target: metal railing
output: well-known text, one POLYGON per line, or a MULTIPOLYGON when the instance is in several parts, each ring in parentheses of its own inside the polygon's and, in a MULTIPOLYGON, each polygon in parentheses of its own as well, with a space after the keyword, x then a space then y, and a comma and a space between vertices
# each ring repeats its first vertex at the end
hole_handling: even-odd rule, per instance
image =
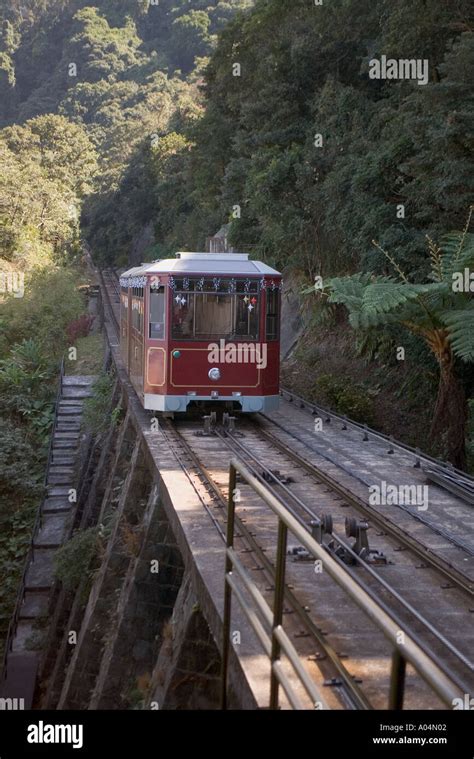
POLYGON ((282 626, 285 587, 287 536, 289 531, 315 560, 320 560, 325 571, 338 584, 384 635, 392 647, 392 658, 388 709, 403 709, 406 666, 408 662, 444 704, 452 708, 455 698, 464 698, 458 687, 400 626, 350 575, 311 535, 297 520, 239 460, 234 458, 230 461, 226 546, 221 695, 221 709, 228 707, 228 685, 232 599, 234 594, 270 661, 270 709, 279 709, 279 690, 281 685, 293 709, 306 708, 283 668, 281 658, 285 655, 299 682, 311 700, 315 708, 326 709, 325 699, 302 663, 299 655, 282 626), (238 474, 265 502, 278 518, 278 534, 274 586, 273 611, 239 559, 234 549, 236 505, 234 496, 238 474), (244 587, 257 609, 250 607, 239 585, 244 587), (404 632, 402 644, 400 632, 404 632))
POLYGON ((21 610, 24 600, 26 577, 32 561, 34 562, 35 550, 34 542, 39 530, 43 528, 43 509, 44 503, 48 496, 48 485, 50 468, 53 463, 53 455, 54 437, 57 430, 57 421, 59 405, 62 394, 65 363, 65 359, 63 354, 60 365, 60 370, 56 395, 53 408, 54 412, 53 424, 51 430, 45 472, 43 480, 43 495, 35 517, 35 521, 32 528, 31 537, 24 563, 23 572, 20 580, 13 613, 8 629, 6 638, 1 672, 0 673, 0 678, 4 680, 7 678, 8 656, 12 649, 13 641, 16 634, 21 610))

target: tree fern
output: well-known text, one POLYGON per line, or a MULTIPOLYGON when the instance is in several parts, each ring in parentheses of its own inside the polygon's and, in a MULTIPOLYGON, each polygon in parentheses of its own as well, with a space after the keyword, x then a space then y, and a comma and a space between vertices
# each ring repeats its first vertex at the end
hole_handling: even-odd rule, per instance
POLYGON ((440 315, 441 319, 449 328, 449 339, 453 350, 459 357, 465 361, 474 361, 474 302, 467 307, 457 311, 448 311, 440 315))
POLYGON ((399 279, 361 274, 330 280, 327 287, 329 302, 344 304, 349 312, 349 322, 356 330, 367 330, 397 323, 422 339, 436 358, 439 368, 439 384, 431 431, 432 438, 437 439, 441 433, 449 438, 448 447, 450 460, 462 467, 464 460, 464 434, 466 411, 464 390, 456 369, 455 354, 465 361, 474 361, 474 299, 461 285, 459 293, 454 286, 454 275, 474 272, 474 235, 468 231, 474 208, 471 207, 467 224, 462 232, 446 235, 439 246, 427 237, 431 264, 431 282, 424 284, 412 284, 391 255, 376 244, 393 267, 399 279))
POLYGON ((331 279, 328 283, 328 288, 330 292, 329 302, 344 304, 349 311, 351 324, 356 327, 375 326, 400 321, 404 314, 404 309, 413 301, 417 301, 422 295, 428 297, 442 293, 450 293, 447 284, 418 285, 402 283, 387 277, 371 278, 355 275, 351 277, 331 279))
POLYGON ((442 264, 445 281, 452 282, 453 274, 462 271, 466 268, 470 269, 474 269, 474 234, 470 233, 453 233, 443 237, 441 242, 442 258, 442 264))
POLYGON ((408 301, 416 299, 421 293, 425 291, 425 286, 400 283, 388 278, 381 278, 366 287, 363 296, 363 309, 368 313, 387 313, 400 308, 408 301))

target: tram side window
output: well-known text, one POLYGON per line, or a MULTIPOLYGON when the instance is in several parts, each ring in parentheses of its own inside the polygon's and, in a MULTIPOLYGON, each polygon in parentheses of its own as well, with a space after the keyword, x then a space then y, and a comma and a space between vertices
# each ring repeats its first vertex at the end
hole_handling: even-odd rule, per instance
POLYGON ((143 296, 144 292, 143 288, 132 288, 132 325, 138 332, 143 333, 143 296))
POLYGON ((268 341, 273 340, 277 340, 279 336, 279 315, 280 299, 278 290, 271 290, 267 289, 266 296, 266 338, 268 341))
POLYGON ((150 290, 150 312, 149 335, 151 339, 165 339, 165 292, 164 288, 150 290))

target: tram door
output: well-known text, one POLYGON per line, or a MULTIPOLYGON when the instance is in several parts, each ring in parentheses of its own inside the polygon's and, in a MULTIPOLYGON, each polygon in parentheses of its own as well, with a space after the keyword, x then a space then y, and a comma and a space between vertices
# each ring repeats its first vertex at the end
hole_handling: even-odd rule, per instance
POLYGON ((167 288, 152 278, 148 294, 148 327, 145 368, 145 393, 156 394, 165 394, 166 376, 167 337, 166 330, 166 304, 167 288))
POLYGON ((129 351, 129 374, 131 381, 138 393, 143 393, 143 363, 144 341, 144 287, 134 287, 132 288, 129 351))

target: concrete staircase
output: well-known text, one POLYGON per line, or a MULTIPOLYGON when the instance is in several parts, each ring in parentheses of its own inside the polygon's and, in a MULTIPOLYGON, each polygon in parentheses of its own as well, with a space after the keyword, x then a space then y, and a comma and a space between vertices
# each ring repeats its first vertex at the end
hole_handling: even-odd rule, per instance
MULTIPOLYGON (((41 506, 41 520, 32 540, 32 547, 24 575, 20 605, 17 612, 6 660, 6 677, 0 683, 0 699, 22 699, 20 708, 30 709, 33 702, 39 655, 32 640, 38 634, 34 624, 39 617, 47 615, 54 581, 54 555, 69 533, 76 502, 70 498, 70 491, 78 488, 77 464, 79 456, 82 417, 84 399, 91 395, 95 376, 71 376, 63 376, 61 393, 57 407, 46 487, 46 495, 41 506)), ((6 704, 0 702, 0 708, 16 708, 6 704)))

